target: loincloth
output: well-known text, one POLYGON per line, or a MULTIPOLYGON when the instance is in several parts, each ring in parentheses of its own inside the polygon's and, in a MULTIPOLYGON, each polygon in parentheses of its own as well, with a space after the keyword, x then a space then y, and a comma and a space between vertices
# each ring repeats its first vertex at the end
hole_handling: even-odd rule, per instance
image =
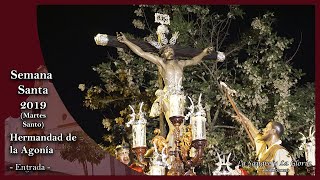
POLYGON ((162 111, 163 112, 165 113, 167 111, 168 103, 167 88, 162 89, 158 89, 155 93, 155 94, 157 97, 155 101, 153 102, 150 113, 149 117, 158 117, 162 111))

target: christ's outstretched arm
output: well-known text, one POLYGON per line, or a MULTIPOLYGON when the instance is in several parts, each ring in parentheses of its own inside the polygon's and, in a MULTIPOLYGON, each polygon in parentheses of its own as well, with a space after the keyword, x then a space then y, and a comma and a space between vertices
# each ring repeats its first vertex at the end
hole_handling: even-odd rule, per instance
POLYGON ((200 63, 204 57, 208 55, 213 51, 213 47, 209 47, 207 48, 206 48, 199 54, 191 59, 192 60, 179 61, 180 64, 185 67, 188 66, 196 65, 200 63))
POLYGON ((133 43, 128 40, 122 32, 119 33, 121 34, 117 34, 117 38, 119 42, 126 44, 134 53, 143 58, 155 64, 163 67, 164 65, 162 58, 159 57, 147 52, 143 51, 140 47, 133 43))

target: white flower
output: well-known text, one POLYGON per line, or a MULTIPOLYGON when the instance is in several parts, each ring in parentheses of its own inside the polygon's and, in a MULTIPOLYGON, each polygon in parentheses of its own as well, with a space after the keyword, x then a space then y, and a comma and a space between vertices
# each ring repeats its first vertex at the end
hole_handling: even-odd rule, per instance
POLYGON ((78 88, 82 91, 86 90, 85 89, 85 84, 79 84, 78 88))
POLYGON ((105 128, 109 131, 111 128, 111 123, 109 119, 106 118, 102 120, 102 123, 104 127, 105 128))
POLYGON ((259 21, 261 20, 257 18, 253 20, 251 24, 251 25, 253 28, 254 29, 262 29, 262 25, 263 26, 261 21, 259 21))
POLYGON ((139 8, 134 11, 134 13, 137 15, 135 16, 143 17, 143 12, 141 8, 139 8))
POLYGON ((133 23, 133 24, 136 28, 144 30, 145 26, 145 24, 140 20, 134 19, 132 23, 133 23))

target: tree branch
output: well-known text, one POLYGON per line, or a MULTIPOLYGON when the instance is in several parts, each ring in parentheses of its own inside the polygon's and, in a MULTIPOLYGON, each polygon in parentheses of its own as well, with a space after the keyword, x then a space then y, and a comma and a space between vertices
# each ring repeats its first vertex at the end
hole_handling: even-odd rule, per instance
POLYGON ((243 45, 238 46, 230 51, 225 53, 226 58, 227 57, 232 53, 241 49, 242 49, 245 44, 241 44, 243 45))
POLYGON ((220 125, 216 125, 218 126, 213 126, 213 128, 225 128, 230 129, 234 129, 237 127, 232 126, 220 125))
MULTIPOLYGON (((230 21, 228 17, 226 24, 227 25, 228 25, 223 37, 221 41, 220 39, 220 45, 217 45, 219 50, 222 45, 228 33, 231 22, 231 18, 230 21)), ((226 27, 226 26, 222 29, 223 31, 226 27)))
POLYGON ((207 80, 204 80, 206 79, 202 76, 200 76, 196 74, 196 76, 202 80, 204 81, 202 82, 207 82, 207 80))
POLYGON ((151 29, 146 17, 144 10, 141 8, 142 12, 143 12, 144 20, 147 26, 147 30, 148 29, 150 33, 153 33, 152 29, 151 29))
POLYGON ((288 63, 292 60, 300 48, 300 47, 302 40, 302 32, 300 35, 300 40, 297 48, 295 52, 292 56, 291 58, 286 61, 288 63))
POLYGON ((218 118, 219 112, 220 112, 221 106, 218 106, 218 107, 214 115, 214 117, 212 121, 212 125, 216 125, 215 124, 218 118))

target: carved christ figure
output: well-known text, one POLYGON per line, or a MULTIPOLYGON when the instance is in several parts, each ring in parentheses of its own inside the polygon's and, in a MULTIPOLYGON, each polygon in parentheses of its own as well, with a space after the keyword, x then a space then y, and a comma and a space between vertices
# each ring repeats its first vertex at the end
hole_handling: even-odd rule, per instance
MULTIPOLYGON (((167 136, 167 140, 171 141, 171 137, 173 137, 174 126, 169 119, 168 108, 169 108, 167 103, 164 103, 163 98, 161 101, 161 97, 168 91, 170 87, 182 87, 183 71, 185 67, 199 64, 205 56, 209 55, 213 51, 213 47, 208 47, 204 49, 201 53, 189 60, 179 60, 175 59, 175 54, 173 49, 169 46, 164 46, 160 51, 161 56, 157 56, 148 52, 143 51, 140 47, 128 40, 123 33, 121 33, 116 35, 119 42, 123 43, 129 47, 135 54, 157 65, 161 76, 164 82, 164 86, 163 90, 157 90, 156 94, 158 98, 155 102, 151 110, 150 116, 155 117, 159 115, 160 111, 164 112, 169 128, 169 132, 167 136)), ((217 54, 223 57, 217 60, 224 60, 224 54, 217 54)), ((171 144, 169 141, 169 145, 171 144)))
POLYGON ((194 57, 190 60, 176 60, 174 57, 174 51, 170 46, 166 46, 160 51, 161 55, 161 57, 152 54, 147 52, 145 52, 138 46, 128 40, 123 33, 119 33, 117 38, 119 42, 126 44, 134 53, 143 58, 155 64, 159 67, 160 73, 163 79, 165 87, 169 87, 175 85, 182 85, 181 78, 182 80, 183 74, 183 69, 188 66, 195 65, 200 63, 203 57, 209 55, 213 50, 212 46, 205 49, 198 55, 194 57))

